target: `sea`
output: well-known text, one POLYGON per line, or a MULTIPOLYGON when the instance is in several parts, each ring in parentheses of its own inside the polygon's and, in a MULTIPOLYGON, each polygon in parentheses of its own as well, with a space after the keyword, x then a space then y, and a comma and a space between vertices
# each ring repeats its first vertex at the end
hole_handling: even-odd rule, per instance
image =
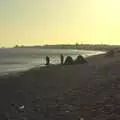
POLYGON ((103 54, 105 52, 99 51, 90 51, 86 50, 68 49, 50 49, 32 48, 0 48, 0 76, 7 75, 11 73, 13 73, 21 71, 25 71, 32 68, 37 67, 41 67, 45 66, 46 60, 45 62, 45 57, 48 56, 50 57, 50 63, 53 64, 59 64, 60 62, 60 54, 62 54, 66 57, 67 56, 72 56, 73 60, 74 59, 79 55, 83 55, 82 56, 86 57, 99 54, 103 54))

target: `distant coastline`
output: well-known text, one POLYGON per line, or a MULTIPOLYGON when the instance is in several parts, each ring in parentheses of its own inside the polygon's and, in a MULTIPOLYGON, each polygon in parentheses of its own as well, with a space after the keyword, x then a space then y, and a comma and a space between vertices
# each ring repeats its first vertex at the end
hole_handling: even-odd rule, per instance
POLYGON ((119 50, 120 46, 120 45, 113 45, 99 44, 91 45, 93 44, 70 44, 72 45, 68 44, 60 44, 56 45, 45 45, 41 46, 41 45, 30 46, 18 45, 14 46, 14 48, 36 48, 49 49, 47 48, 52 49, 72 49, 87 50, 100 50, 104 51, 112 49, 117 50, 119 50))

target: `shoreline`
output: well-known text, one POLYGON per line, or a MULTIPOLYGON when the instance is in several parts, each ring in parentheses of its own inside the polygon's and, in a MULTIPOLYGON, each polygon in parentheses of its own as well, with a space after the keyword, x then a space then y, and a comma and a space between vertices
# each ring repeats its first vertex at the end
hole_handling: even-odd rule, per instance
MULTIPOLYGON (((13 71, 6 73, 8 72, 4 73, 3 72, 3 76, 1 73, 0 78, 3 77, 1 78, 5 77, 14 76, 18 76, 22 73, 27 72, 31 70, 39 69, 39 70, 43 68, 44 68, 48 67, 45 65, 41 65, 43 66, 34 67, 24 70, 17 71, 13 71)), ((99 53, 101 54, 97 54, 85 57, 86 60, 90 58, 94 58, 94 56, 98 56, 106 54, 104 53, 99 53)), ((50 64, 50 66, 60 66, 62 64, 50 64)))

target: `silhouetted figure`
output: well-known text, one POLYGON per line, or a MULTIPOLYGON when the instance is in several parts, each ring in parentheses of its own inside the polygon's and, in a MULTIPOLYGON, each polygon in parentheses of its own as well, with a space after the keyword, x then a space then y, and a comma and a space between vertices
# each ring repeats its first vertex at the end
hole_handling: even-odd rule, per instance
POLYGON ((82 64, 87 63, 87 62, 83 56, 79 55, 78 57, 77 55, 76 61, 75 59, 74 64, 82 64))
POLYGON ((63 65, 64 61, 64 56, 62 54, 60 55, 61 65, 63 65))
POLYGON ((66 61, 65 59, 64 65, 72 65, 74 62, 71 56, 67 56, 66 61))
POLYGON ((47 55, 46 57, 46 65, 49 65, 50 63, 50 59, 47 55))

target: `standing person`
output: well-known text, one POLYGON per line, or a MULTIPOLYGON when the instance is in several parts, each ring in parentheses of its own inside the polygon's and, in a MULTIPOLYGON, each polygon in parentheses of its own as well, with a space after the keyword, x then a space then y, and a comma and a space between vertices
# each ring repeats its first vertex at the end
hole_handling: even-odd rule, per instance
POLYGON ((64 56, 62 54, 60 55, 61 65, 63 65, 64 60, 64 56))
POLYGON ((47 55, 46 57, 46 65, 49 65, 50 63, 50 59, 47 55))

